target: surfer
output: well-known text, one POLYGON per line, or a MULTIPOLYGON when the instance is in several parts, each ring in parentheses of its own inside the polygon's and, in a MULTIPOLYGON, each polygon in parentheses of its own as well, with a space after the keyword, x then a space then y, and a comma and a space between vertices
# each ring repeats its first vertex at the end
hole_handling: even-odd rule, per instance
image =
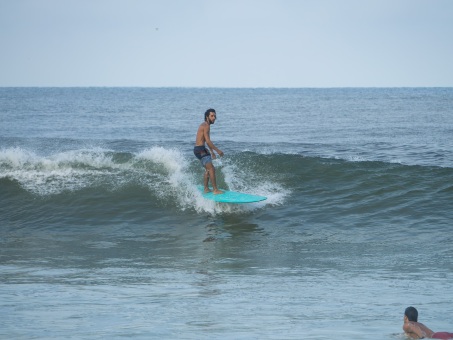
POLYGON ((405 309, 404 318, 403 331, 410 337, 416 339, 430 338, 437 339, 453 339, 453 333, 443 332, 434 332, 423 324, 418 322, 418 312, 416 308, 412 307, 409 307, 405 309))
POLYGON ((212 159, 216 159, 215 150, 220 157, 221 157, 225 154, 214 145, 210 138, 210 125, 214 124, 216 119, 216 111, 213 109, 209 109, 204 113, 205 120, 199 127, 197 132, 195 145, 194 150, 194 155, 198 158, 205 169, 204 178, 204 192, 210 192, 208 184, 210 178, 212 185, 214 194, 221 194, 224 192, 217 188, 216 179, 215 169, 212 163, 212 159), (209 148, 211 152, 206 149, 206 143, 209 148))

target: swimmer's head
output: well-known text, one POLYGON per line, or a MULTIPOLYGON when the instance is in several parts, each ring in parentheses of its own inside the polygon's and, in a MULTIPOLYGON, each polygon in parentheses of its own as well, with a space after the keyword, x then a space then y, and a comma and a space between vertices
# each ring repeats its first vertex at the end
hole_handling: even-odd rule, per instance
POLYGON ((417 322, 418 318, 418 312, 416 308, 412 307, 407 307, 404 314, 405 314, 409 321, 412 321, 417 322))

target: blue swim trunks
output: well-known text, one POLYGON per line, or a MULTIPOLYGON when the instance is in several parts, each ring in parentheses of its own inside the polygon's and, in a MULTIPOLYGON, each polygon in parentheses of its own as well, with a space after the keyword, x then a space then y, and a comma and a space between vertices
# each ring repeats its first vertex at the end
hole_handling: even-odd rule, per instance
POLYGON ((204 145, 200 146, 195 146, 194 149, 194 154, 200 161, 204 168, 208 163, 212 163, 212 160, 210 152, 208 151, 204 145))

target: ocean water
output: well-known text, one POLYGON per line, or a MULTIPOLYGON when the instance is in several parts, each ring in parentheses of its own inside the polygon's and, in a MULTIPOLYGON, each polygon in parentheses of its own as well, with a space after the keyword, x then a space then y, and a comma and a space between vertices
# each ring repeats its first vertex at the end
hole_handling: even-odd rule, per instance
POLYGON ((113 339, 117 338, 164 339, 405 339, 402 329, 404 309, 411 304, 419 310, 419 319, 435 331, 453 331, 453 88, 306 89, 111 88, 0 88, 0 339, 113 339), (195 187, 202 183, 203 170, 192 152, 196 131, 208 107, 217 109, 217 120, 211 129, 211 139, 226 155, 215 161, 219 187, 267 196, 267 201, 243 205, 220 204, 204 200, 195 187))

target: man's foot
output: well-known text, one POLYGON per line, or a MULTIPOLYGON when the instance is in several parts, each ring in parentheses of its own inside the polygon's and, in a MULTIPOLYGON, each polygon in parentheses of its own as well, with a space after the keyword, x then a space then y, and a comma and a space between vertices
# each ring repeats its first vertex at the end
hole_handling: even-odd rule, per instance
POLYGON ((223 191, 216 189, 218 190, 214 190, 213 193, 216 195, 225 193, 223 191))
POLYGON ((212 191, 207 187, 204 188, 204 193, 208 193, 212 191))

